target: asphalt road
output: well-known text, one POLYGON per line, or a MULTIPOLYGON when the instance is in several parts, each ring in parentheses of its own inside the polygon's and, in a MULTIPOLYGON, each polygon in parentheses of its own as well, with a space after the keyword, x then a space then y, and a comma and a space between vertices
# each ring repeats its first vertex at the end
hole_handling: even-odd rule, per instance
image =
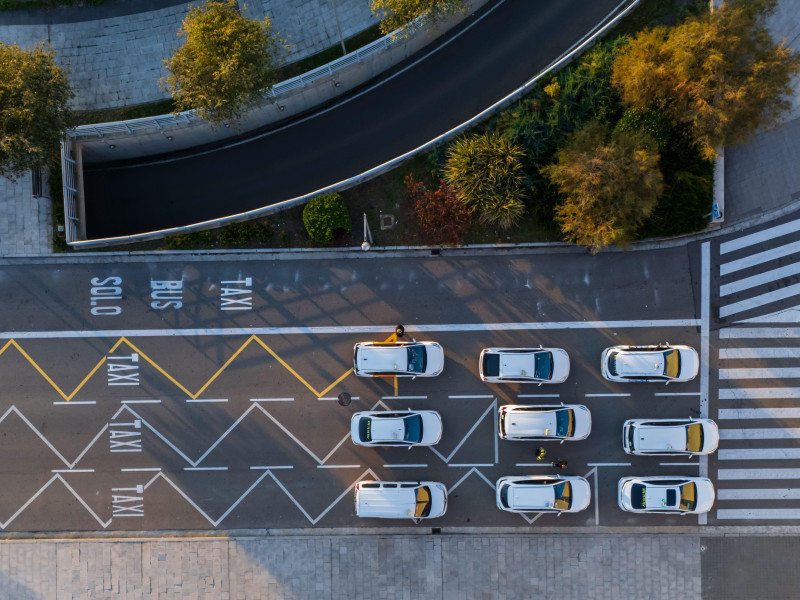
POLYGON ((514 90, 568 49, 616 6, 618 0, 564 0, 556 1, 506 0, 481 21, 414 66, 369 91, 322 114, 246 143, 202 154, 121 167, 110 164, 84 164, 87 234, 90 239, 139 233, 204 221, 261 207, 306 194, 365 171, 421 145, 470 118, 514 90))
POLYGON ((415 526, 354 517, 351 486, 360 479, 439 480, 451 490, 447 515, 422 526, 618 526, 795 524, 800 517, 800 457, 796 378, 800 343, 796 219, 685 247, 647 252, 598 254, 533 252, 499 256, 494 253, 416 258, 245 260, 188 259, 174 262, 66 263, 0 267, 3 339, 0 354, 0 454, 4 475, 0 496, 0 525, 7 531, 117 530, 415 526), (588 477, 593 503, 576 515, 518 517, 495 509, 492 483, 501 475, 554 472, 548 461, 567 459, 567 473, 588 477), (611 384, 599 376, 599 354, 606 345, 666 341, 708 352, 708 369, 687 384, 611 384), (717 488, 717 503, 705 518, 629 515, 616 506, 616 484, 622 475, 696 475, 706 470, 717 488), (722 436, 719 451, 707 460, 626 456, 621 449, 620 430, 625 418, 707 416, 717 420, 722 436), (548 459, 541 465, 534 460, 535 443, 499 441, 494 430, 497 406, 508 403, 563 403, 585 404, 592 412, 592 433, 586 441, 546 444, 548 459), (447 351, 444 373, 430 380, 357 379, 349 372, 354 342, 387 339, 401 321, 410 337, 438 340, 447 351), (356 448, 348 438, 351 413, 376 407, 434 409, 444 417, 444 435, 437 447, 407 450, 356 448), (477 356, 483 347, 541 345, 567 348, 573 369, 566 383, 553 386, 489 385, 477 378, 477 356), (355 398, 347 408, 334 401, 343 390, 355 398))

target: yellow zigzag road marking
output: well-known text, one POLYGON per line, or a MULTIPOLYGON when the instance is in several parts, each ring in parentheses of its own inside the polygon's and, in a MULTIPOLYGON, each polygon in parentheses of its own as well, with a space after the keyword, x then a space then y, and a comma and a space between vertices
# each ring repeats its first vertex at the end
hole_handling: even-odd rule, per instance
MULTIPOLYGON (((349 369, 323 390, 319 392, 310 384, 273 350, 256 335, 251 335, 196 393, 192 393, 183 385, 128 339, 122 336, 110 349, 108 353, 114 353, 123 342, 135 352, 184 393, 192 399, 197 399, 223 372, 250 343, 255 341, 293 375, 317 397, 321 397, 352 373, 353 369, 349 369)), ((67 394, 37 363, 15 340, 11 339, 0 350, 0 356, 10 347, 14 347, 55 390, 68 403, 84 386, 106 361, 106 356, 102 357, 71 393, 67 394)), ((393 333, 386 341, 396 341, 396 337, 393 333)), ((395 378, 395 395, 397 395, 397 378, 395 378)))

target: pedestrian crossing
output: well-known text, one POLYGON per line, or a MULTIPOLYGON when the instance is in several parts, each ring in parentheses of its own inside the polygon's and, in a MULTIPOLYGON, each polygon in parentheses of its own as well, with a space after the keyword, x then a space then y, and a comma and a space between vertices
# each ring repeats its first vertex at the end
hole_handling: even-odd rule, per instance
POLYGON ((709 460, 709 474, 715 481, 717 497, 711 516, 721 525, 761 520, 772 523, 796 524, 800 519, 800 325, 800 219, 792 219, 756 232, 740 234, 719 244, 717 285, 712 293, 712 305, 717 308, 716 318, 723 327, 716 332, 718 343, 712 344, 709 416, 717 421, 720 434, 719 450, 709 460))

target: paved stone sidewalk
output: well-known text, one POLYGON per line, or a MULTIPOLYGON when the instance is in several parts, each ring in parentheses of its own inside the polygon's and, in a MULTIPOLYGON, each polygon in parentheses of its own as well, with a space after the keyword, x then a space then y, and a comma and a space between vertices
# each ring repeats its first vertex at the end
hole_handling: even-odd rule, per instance
POLYGON ((52 222, 51 211, 52 203, 47 189, 42 190, 43 197, 33 197, 32 192, 32 174, 28 172, 14 183, 4 177, 0 177, 0 256, 45 256, 51 254, 52 222))
MULTIPOLYGON (((158 87, 163 73, 163 62, 182 41, 176 36, 190 3, 185 3, 145 12, 85 21, 62 23, 49 23, 43 18, 39 24, 9 24, 14 21, 0 12, 0 42, 30 47, 41 41, 48 42, 56 52, 57 62, 68 71, 70 81, 76 93, 71 107, 80 110, 133 105, 160 100, 169 96, 158 87)), ((345 39, 377 23, 369 8, 369 0, 238 0, 246 16, 259 19, 269 16, 275 31, 291 45, 287 61, 292 62, 340 43, 339 26, 345 39)))
POLYGON ((275 537, 226 540, 206 539, 144 541, 7 541, 0 544, 0 597, 17 599, 130 599, 271 600, 431 599, 456 600, 555 598, 566 600, 652 600, 701 597, 701 541, 695 535, 519 535, 387 535, 275 537))

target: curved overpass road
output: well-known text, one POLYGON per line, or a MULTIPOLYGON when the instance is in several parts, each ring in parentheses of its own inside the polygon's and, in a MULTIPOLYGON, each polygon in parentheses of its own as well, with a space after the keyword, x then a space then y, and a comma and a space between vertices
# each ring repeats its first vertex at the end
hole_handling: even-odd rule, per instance
POLYGON ((360 173, 411 150, 476 115, 539 72, 589 31, 620 2, 616 0, 558 0, 506 0, 470 29, 411 68, 363 94, 314 117, 245 143, 203 154, 166 157, 133 165, 87 164, 84 169, 87 233, 90 239, 135 234, 213 219, 262 207, 311 192, 360 173))

